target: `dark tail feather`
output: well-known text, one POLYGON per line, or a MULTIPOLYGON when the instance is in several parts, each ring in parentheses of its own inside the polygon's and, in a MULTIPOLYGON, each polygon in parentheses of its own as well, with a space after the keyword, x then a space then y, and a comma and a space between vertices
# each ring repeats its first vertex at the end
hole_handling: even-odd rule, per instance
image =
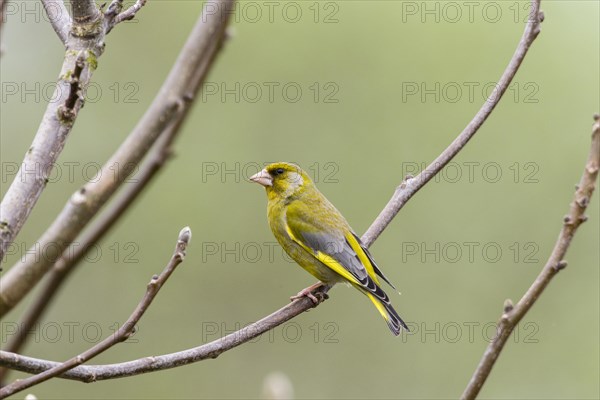
POLYGON ((397 336, 400 334, 400 328, 404 328, 408 332, 409 330, 407 326, 392 306, 391 303, 383 301, 377 298, 372 294, 368 292, 363 289, 363 293, 365 293, 373 303, 384 318, 393 334, 397 336))
POLYGON ((382 304, 387 312, 388 316, 386 319, 388 326, 394 335, 398 336, 400 333, 400 329, 401 327, 408 332, 410 331, 405 323, 392 306, 391 304, 382 303, 382 304))

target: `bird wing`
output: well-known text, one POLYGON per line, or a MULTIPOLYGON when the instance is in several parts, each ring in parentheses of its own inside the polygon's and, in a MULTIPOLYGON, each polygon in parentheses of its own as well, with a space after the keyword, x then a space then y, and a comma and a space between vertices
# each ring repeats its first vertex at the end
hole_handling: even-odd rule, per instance
POLYGON ((334 271, 369 297, 380 313, 385 319, 394 334, 398 336, 401 326, 408 331, 408 327, 393 308, 387 295, 381 288, 377 276, 378 275, 389 284, 393 286, 374 263, 371 256, 360 240, 351 230, 333 206, 321 215, 316 209, 310 209, 304 202, 294 201, 288 205, 286 213, 286 231, 292 240, 330 269, 334 271), (326 224, 333 219, 339 224, 326 224), (342 228, 333 225, 339 225, 340 220, 344 222, 342 228), (332 218, 331 212, 335 213, 332 218))
POLYGON ((377 275, 381 276, 385 281, 389 282, 373 262, 371 256, 361 244, 357 236, 349 229, 345 232, 338 228, 334 228, 325 224, 327 217, 317 219, 313 217, 314 209, 311 214, 307 205, 296 200, 288 205, 286 215, 287 224, 286 230, 291 239, 302 247, 329 268, 353 284, 362 288, 384 301, 389 301, 388 297, 379 286, 377 275))
POLYGON ((376 274, 395 290, 397 290, 396 288, 388 279, 378 267, 367 248, 362 242, 360 238, 353 232, 352 233, 352 234, 355 239, 364 253, 370 263, 371 263, 376 274))

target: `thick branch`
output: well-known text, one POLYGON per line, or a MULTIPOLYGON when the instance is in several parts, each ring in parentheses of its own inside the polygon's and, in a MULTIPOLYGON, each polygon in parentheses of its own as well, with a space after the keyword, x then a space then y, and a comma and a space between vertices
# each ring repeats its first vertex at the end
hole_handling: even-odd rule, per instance
POLYGON ((71 19, 65 6, 63 0, 42 0, 42 4, 48 17, 49 22, 63 44, 67 43, 71 26, 71 19))
POLYGON ((407 177, 398 187, 390 200, 364 235, 363 242, 370 245, 379 236, 410 198, 416 193, 460 152, 468 142, 475 134, 487 119, 501 99, 517 72, 531 45, 540 32, 540 25, 543 20, 543 13, 539 11, 540 0, 531 0, 530 20, 526 23, 526 27, 519 44, 513 56, 493 91, 474 117, 456 139, 424 170, 415 177, 407 177))
POLYGON ((555 275, 567 266, 564 257, 579 226, 587 220, 585 212, 595 188, 596 180, 600 166, 600 116, 596 115, 593 129, 590 153, 586 163, 584 171, 575 193, 568 215, 564 218, 562 228, 553 250, 547 262, 531 286, 515 306, 507 299, 504 312, 497 324, 497 334, 493 340, 488 346, 479 364, 461 397, 463 399, 475 399, 485 382, 510 335, 515 327, 534 304, 555 275))
POLYGON ((33 257, 25 263, 18 264, 11 268, 3 279, 3 284, 0 288, 0 318, 22 299, 51 267, 64 250, 75 240, 77 236, 134 170, 161 134, 172 124, 180 124, 186 115, 221 43, 234 0, 221 0, 206 2, 202 14, 188 39, 168 77, 151 105, 137 125, 118 150, 103 167, 100 179, 88 183, 74 194, 50 227, 38 241, 38 248, 52 248, 57 253, 43 257, 33 257))
MULTIPOLYGON (((73 18, 72 24, 63 4, 57 0, 45 0, 43 4, 53 27, 65 45, 66 51, 63 64, 52 100, 48 105, 32 144, 28 150, 17 174, 0 204, 0 262, 2 261, 8 248, 20 231, 44 189, 52 168, 62 151, 80 109, 83 105, 83 99, 80 95, 81 89, 89 84, 93 72, 97 66, 97 59, 103 54, 106 32, 104 22, 105 18, 96 5, 94 0, 75 0, 71 3, 73 18)), ((13 299, 10 293, 0 293, 0 317, 11 307, 13 299)), ((38 281, 40 276, 33 276, 31 285, 38 281)))
MULTIPOLYGON (((21 229, 45 187, 48 177, 53 165, 61 152, 83 102, 80 98, 71 106, 71 118, 64 118, 60 111, 71 96, 71 87, 73 72, 76 67, 77 60, 83 55, 84 65, 78 79, 79 88, 87 86, 97 63, 97 59, 102 53, 103 49, 104 31, 96 28, 93 24, 81 24, 76 21, 72 27, 73 31, 66 43, 66 52, 55 91, 52 97, 53 101, 48 104, 37 132, 31 145, 25 155, 22 165, 0 204, 0 262, 4 258, 5 252, 21 229)), ((73 3, 74 10, 81 3, 77 1, 73 3)), ((0 310, 3 310, 2 299, 0 300, 0 310)))
POLYGON ((134 333, 136 325, 149 307, 161 288, 184 258, 186 249, 191 239, 191 230, 187 227, 180 231, 173 255, 164 270, 160 275, 154 275, 148 284, 145 294, 135 309, 125 323, 113 334, 86 351, 63 363, 57 365, 50 369, 28 378, 18 380, 0 389, 0 399, 21 391, 59 375, 89 360, 107 350, 118 343, 126 340, 134 333))

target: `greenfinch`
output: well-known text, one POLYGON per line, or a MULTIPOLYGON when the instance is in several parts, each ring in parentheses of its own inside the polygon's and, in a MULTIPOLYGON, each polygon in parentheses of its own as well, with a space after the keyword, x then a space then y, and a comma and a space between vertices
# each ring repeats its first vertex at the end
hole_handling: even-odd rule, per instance
POLYGON ((394 335, 399 335, 401 327, 408 331, 407 326, 392 306, 388 297, 380 286, 379 277, 395 289, 375 263, 369 252, 341 214, 316 187, 306 172, 294 164, 282 162, 267 165, 263 170, 252 176, 250 180, 265 187, 268 199, 267 214, 270 227, 277 240, 290 257, 308 272, 317 278, 319 282, 299 292, 293 299, 308 296, 314 303, 318 302, 312 291, 323 285, 330 287, 339 282, 348 283, 369 298, 383 317, 394 335))

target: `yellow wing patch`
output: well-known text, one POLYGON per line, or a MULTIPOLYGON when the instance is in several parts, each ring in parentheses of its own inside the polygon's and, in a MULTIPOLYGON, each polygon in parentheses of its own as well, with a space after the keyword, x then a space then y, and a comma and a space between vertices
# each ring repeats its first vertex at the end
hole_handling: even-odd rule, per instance
MULTIPOLYGON (((327 266, 344 278, 355 285, 362 286, 358 280, 347 270, 338 262, 332 257, 320 251, 315 252, 314 250, 307 246, 301 241, 297 239, 289 227, 290 226, 286 226, 286 230, 291 239, 302 247, 320 261, 327 266)), ((372 265, 371 268, 372 271, 372 265)))
POLYGON ((368 274, 379 287, 380 283, 377 276, 371 263, 360 244, 352 234, 347 234, 346 237, 347 242, 349 243, 351 247, 357 255, 361 263, 365 268, 368 274))

